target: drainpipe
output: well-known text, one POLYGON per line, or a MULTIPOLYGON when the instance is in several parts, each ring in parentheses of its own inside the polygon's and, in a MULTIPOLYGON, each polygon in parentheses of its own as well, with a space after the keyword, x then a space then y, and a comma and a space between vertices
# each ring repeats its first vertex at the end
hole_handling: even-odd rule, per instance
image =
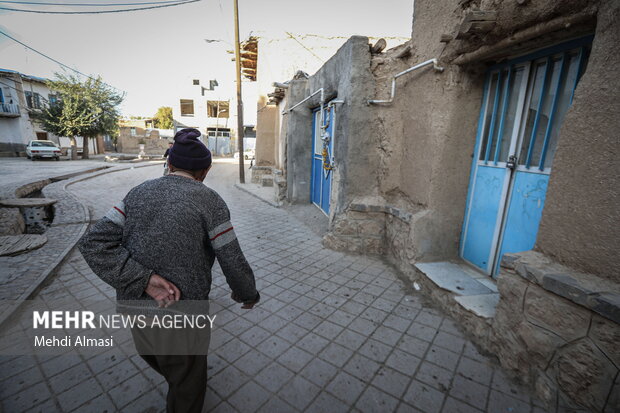
POLYGON ((443 72, 444 68, 438 65, 438 59, 434 58, 418 64, 395 75, 392 80, 390 98, 386 100, 368 100, 368 104, 387 104, 392 103, 395 96, 396 84, 396 79, 408 73, 418 69, 432 64, 434 69, 440 72, 443 72))

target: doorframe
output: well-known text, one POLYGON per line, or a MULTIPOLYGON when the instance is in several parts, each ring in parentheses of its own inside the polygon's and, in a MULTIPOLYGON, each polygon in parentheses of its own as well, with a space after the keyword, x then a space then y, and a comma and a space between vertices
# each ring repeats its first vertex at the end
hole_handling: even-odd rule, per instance
MULTIPOLYGON (((515 169, 505 175, 498 211, 494 229, 492 246, 490 251, 486 269, 483 270, 464 259, 464 251, 471 212, 471 205, 472 195, 474 191, 482 147, 482 137, 486 131, 484 123, 488 107, 491 102, 490 90, 492 82, 492 73, 496 71, 501 75, 505 68, 511 74, 511 68, 520 64, 526 64, 526 78, 519 91, 520 95, 517 107, 522 109, 517 112, 510 145, 509 154, 515 154, 523 142, 525 128, 521 123, 525 109, 530 105, 524 105, 525 101, 530 102, 532 92, 528 93, 529 83, 535 80, 530 77, 533 63, 539 59, 580 47, 590 46, 595 35, 589 35, 570 40, 548 47, 540 49, 489 67, 485 73, 485 79, 477 129, 476 138, 470 172, 464 219, 461 229, 459 252, 460 258, 491 277, 495 277, 499 251, 505 235, 505 220, 512 197, 511 191, 514 185, 514 176, 516 172, 532 172, 517 162, 515 169), (522 94, 525 88, 525 95, 522 94)), ((581 74, 584 56, 580 56, 580 58, 576 80, 578 82, 581 74)), ((483 165, 487 167, 505 168, 505 162, 483 165)), ((546 168, 535 173, 550 175, 552 168, 546 168)), ((488 127, 494 126, 492 120, 488 127)), ((577 83, 573 88, 573 94, 576 87, 577 83)), ((498 88, 500 79, 498 76, 498 88)))
MULTIPOLYGON (((500 250, 501 243, 504 235, 505 219, 512 195, 511 191, 514 185, 515 170, 512 170, 505 174, 498 210, 499 212, 496 219, 493 236, 493 243, 489 255, 489 259, 487 265, 487 273, 493 278, 496 266, 496 257, 500 250)), ((517 104, 517 108, 523 108, 516 113, 512 132, 510 136, 511 141, 508 156, 515 154, 520 145, 524 131, 523 125, 521 123, 525 109, 524 103, 531 97, 527 93, 530 82, 531 62, 523 62, 525 79, 524 77, 518 91, 519 94, 517 104)), ((521 65, 519 63, 508 66, 509 74, 513 66, 521 65)), ((511 89, 509 81, 506 86, 506 93, 511 89)), ((495 165, 484 165, 501 168, 497 164, 495 165)), ((503 69, 503 67, 499 69, 500 74, 503 69)), ((509 96, 504 96, 507 101, 509 96)), ((492 141, 492 135, 488 138, 492 141)), ((499 148, 501 142, 497 142, 499 148)), ((504 161, 503 169, 506 169, 504 161)), ((502 132, 498 129, 498 133, 502 132)), ((480 165, 476 164, 476 168, 480 165)))
MULTIPOLYGON (((310 177, 311 181, 310 188, 310 198, 311 204, 315 205, 325 216, 329 217, 329 214, 324 211, 321 206, 323 202, 323 192, 322 181, 319 195, 319 204, 316 204, 313 199, 314 187, 315 183, 314 178, 315 151, 316 147, 317 132, 320 134, 321 124, 318 131, 317 130, 317 115, 321 109, 320 105, 311 109, 312 117, 312 130, 311 137, 312 141, 311 158, 311 170, 310 177)), ((329 106, 326 102, 323 109, 323 113, 325 113, 325 108, 329 106)), ((331 193, 330 196, 329 207, 331 213, 331 193)), ((332 154, 329 155, 333 158, 333 145, 332 148, 332 154)), ((320 119, 319 115, 319 122, 324 121, 324 119, 320 119)), ((323 171, 321 171, 321 177, 323 177, 323 171)), ((331 185, 330 190, 331 192, 331 185)))

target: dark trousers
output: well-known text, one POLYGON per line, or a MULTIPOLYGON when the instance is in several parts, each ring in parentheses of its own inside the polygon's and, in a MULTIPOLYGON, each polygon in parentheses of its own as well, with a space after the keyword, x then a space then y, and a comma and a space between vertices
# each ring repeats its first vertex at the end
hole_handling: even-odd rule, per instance
POLYGON ((170 356, 154 355, 140 355, 152 368, 165 377, 169 387, 167 397, 167 413, 200 413, 202 410, 207 384, 207 357, 203 355, 194 356, 190 355, 174 355, 170 356))
POLYGON ((132 328, 132 334, 136 348, 141 357, 156 371, 164 377, 168 383, 167 406, 167 413, 200 413, 202 409, 207 385, 207 352, 210 336, 209 331, 201 331, 195 332, 186 330, 182 332, 167 329, 149 328, 140 329, 132 328))

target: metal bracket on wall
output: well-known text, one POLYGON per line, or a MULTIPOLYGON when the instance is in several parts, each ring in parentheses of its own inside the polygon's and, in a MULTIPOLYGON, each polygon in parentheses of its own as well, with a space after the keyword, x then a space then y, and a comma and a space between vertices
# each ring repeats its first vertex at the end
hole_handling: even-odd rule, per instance
POLYGON ((443 72, 444 68, 438 65, 438 59, 434 58, 418 64, 395 75, 392 80, 391 91, 390 98, 386 100, 368 100, 368 104, 388 104, 393 102, 395 96, 396 84, 396 79, 406 74, 423 67, 428 66, 432 64, 434 69, 439 72, 443 72))

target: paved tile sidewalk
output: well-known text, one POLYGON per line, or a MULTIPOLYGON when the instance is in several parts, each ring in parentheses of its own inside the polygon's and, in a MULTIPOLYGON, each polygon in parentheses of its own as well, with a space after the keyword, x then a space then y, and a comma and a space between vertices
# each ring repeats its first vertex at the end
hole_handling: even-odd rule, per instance
MULTIPOLYGON (((228 167, 217 165, 208 181, 228 202, 241 244, 255 271, 263 301, 252 311, 243 310, 229 299, 229 291, 219 267, 215 267, 211 314, 217 315, 210 348, 207 410, 218 412, 344 412, 348 411, 377 412, 541 412, 528 393, 510 381, 492 361, 478 353, 450 318, 429 306, 420 294, 406 295, 397 274, 380 260, 335 252, 322 247, 320 238, 284 210, 274 208, 230 186, 228 167)), ((97 356, 1 357, 0 365, 0 399, 5 412, 36 411, 121 411, 125 412, 164 411, 165 383, 137 356, 110 349, 106 354, 97 356)), ((112 296, 113 292, 90 271, 79 253, 74 251, 54 279, 41 293, 41 297, 88 299, 99 295, 112 296)), ((126 179, 126 191, 138 181, 160 171, 144 169, 116 173, 114 178, 104 176, 73 185, 71 189, 78 196, 88 197, 95 213, 125 194, 105 190, 109 179, 126 179), (102 188, 98 196, 93 192, 96 187, 102 188)))

